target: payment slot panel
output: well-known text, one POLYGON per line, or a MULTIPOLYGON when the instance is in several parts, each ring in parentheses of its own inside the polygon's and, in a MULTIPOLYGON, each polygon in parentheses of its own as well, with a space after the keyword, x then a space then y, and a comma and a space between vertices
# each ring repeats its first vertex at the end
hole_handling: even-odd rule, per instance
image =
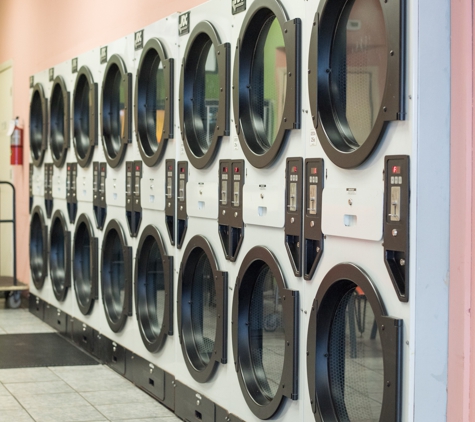
POLYGON ((53 207, 53 178, 54 166, 51 162, 51 164, 44 164, 45 174, 45 190, 44 194, 46 215, 48 219, 51 218, 53 207))
POLYGON ((178 194, 176 199, 177 201, 177 248, 181 250, 186 233, 188 221, 188 218, 186 206, 187 205, 186 198, 186 187, 188 180, 188 163, 184 161, 180 161, 178 164, 178 194))
POLYGON ((105 198, 105 191, 107 171, 107 164, 105 163, 93 162, 93 208, 96 226, 99 230, 103 229, 105 220, 106 218, 107 210, 105 198))
POLYGON ((32 207, 33 203, 33 174, 34 176, 33 164, 30 163, 29 166, 29 213, 31 214, 32 207))
POLYGON ((175 244, 175 214, 176 192, 176 183, 175 160, 169 158, 166 162, 165 193, 165 217, 167 230, 170 242, 174 247, 175 244))
POLYGON ((302 275, 302 212, 303 180, 303 159, 299 157, 295 158, 287 158, 286 163, 286 200, 285 223, 285 245, 292 267, 294 274, 299 277, 302 275))
POLYGON ((234 262, 239 252, 244 236, 243 210, 242 205, 244 179, 245 175, 244 168, 244 160, 239 160, 235 161, 221 160, 219 167, 219 212, 218 217, 219 229, 219 233, 226 259, 234 262))
POLYGON ((126 213, 129 232, 132 237, 136 237, 139 230, 142 217, 141 197, 141 193, 142 163, 141 161, 128 161, 126 164, 126 213))
POLYGON ((400 301, 407 302, 409 298, 409 210, 410 193, 409 186, 409 156, 385 156, 385 206, 384 229, 384 257, 386 266, 400 301))
POLYGON ((305 280, 311 280, 315 272, 323 252, 324 238, 321 227, 322 223, 322 196, 324 184, 324 163, 323 159, 307 159, 305 162, 305 206, 303 232, 304 232, 303 261, 303 276, 305 280))
POLYGON ((77 163, 67 163, 66 188, 66 192, 67 206, 69 221, 72 224, 74 224, 76 219, 77 213, 77 163))

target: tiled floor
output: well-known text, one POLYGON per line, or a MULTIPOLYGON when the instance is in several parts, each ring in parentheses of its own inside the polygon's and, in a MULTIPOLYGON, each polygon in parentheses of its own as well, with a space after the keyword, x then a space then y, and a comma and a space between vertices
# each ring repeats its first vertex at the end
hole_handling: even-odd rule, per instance
MULTIPOLYGON (((19 422, 27 421, 50 422, 84 421, 173 422, 180 421, 173 413, 105 365, 91 366, 6 369, 0 369, 0 421, 19 422)), ((0 334, 54 332, 54 330, 24 309, 5 309, 4 300, 0 298, 0 334)))

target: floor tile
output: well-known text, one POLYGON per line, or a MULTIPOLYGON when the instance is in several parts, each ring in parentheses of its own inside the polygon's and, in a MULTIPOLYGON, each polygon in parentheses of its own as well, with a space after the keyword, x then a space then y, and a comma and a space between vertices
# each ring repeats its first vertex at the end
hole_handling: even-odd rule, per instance
POLYGON ((106 391, 82 392, 81 395, 93 406, 113 404, 138 403, 154 403, 157 401, 136 387, 132 386, 124 390, 106 391))
POLYGON ((55 407, 46 407, 31 409, 29 412, 36 422, 84 422, 88 421, 92 422, 101 421, 106 421, 107 419, 91 406, 85 406, 55 407))
POLYGON ((0 335, 8 334, 4 331, 4 330, 0 328, 0 335))
POLYGON ((9 396, 10 394, 10 393, 4 385, 0 383, 0 396, 6 395, 9 396))
POLYGON ((54 373, 47 368, 16 368, 14 369, 0 369, 0 382, 4 384, 30 382, 58 381, 59 379, 54 373))
POLYGON ((137 406, 130 404, 116 404, 95 406, 99 411, 110 420, 115 420, 153 418, 170 416, 174 415, 167 408, 157 402, 152 403, 141 403, 137 406))
POLYGON ((156 418, 152 418, 132 419, 113 419, 112 422, 182 422, 182 420, 178 418, 172 413, 171 416, 163 416, 156 418))
POLYGON ((34 421, 30 416, 24 409, 20 408, 21 409, 2 409, 0 413, 0 422, 29 422, 34 421))
POLYGON ((11 395, 9 396, 4 395, 0 396, 0 409, 9 409, 14 410, 21 409, 21 405, 19 403, 16 399, 16 398, 11 395))
POLYGON ((28 411, 37 408, 51 407, 58 408, 62 408, 88 406, 87 401, 82 396, 75 392, 71 393, 49 394, 27 395, 22 395, 16 396, 17 399, 24 408, 28 411))
MULTIPOLYGON (((6 389, 11 393, 16 396, 27 395, 48 394, 69 393, 73 393, 74 391, 70 386, 60 379, 59 381, 38 382, 20 383, 5 384, 6 389)), ((0 392, 1 395, 1 389, 0 392)))

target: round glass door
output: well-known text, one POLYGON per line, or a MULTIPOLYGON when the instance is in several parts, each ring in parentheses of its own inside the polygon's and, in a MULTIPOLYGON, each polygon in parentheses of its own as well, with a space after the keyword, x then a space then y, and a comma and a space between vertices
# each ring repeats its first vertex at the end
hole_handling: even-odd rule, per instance
POLYGON ((62 167, 66 159, 70 141, 70 96, 64 80, 61 76, 57 76, 54 80, 50 100, 50 148, 54 164, 58 167, 62 167))
POLYGON ((47 148, 47 102, 42 85, 40 84, 36 84, 33 89, 30 105, 30 151, 33 164, 38 167, 42 165, 46 148, 47 148))
POLYGON ((47 229, 45 225, 45 220, 43 210, 37 205, 32 212, 30 227, 30 242, 29 246, 30 256, 30 267, 33 283, 37 289, 41 289, 44 285, 47 269, 47 246, 46 248, 47 240, 47 229))
POLYGON ((64 301, 66 297, 71 281, 70 261, 71 257, 71 242, 70 233, 67 229, 67 224, 63 214, 59 209, 53 215, 51 222, 50 237, 50 275, 54 293, 57 300, 64 301))
POLYGON ((146 165, 151 166, 157 164, 165 150, 166 144, 173 131, 172 107, 173 101, 173 60, 167 59, 164 47, 160 41, 154 38, 148 41, 144 47, 141 57, 137 74, 136 95, 136 123, 139 149, 142 159, 146 165))
POLYGON ((82 66, 77 75, 73 101, 73 128, 75 151, 78 162, 81 167, 86 167, 90 164, 94 152, 94 148, 97 144, 97 122, 98 110, 97 103, 98 99, 97 84, 94 82, 92 74, 86 66, 82 66))
POLYGON ((172 308, 173 286, 172 259, 166 253, 161 236, 156 227, 149 225, 143 231, 137 249, 135 273, 136 314, 143 342, 149 351, 156 352, 163 346, 167 335, 172 334, 173 320, 172 308))
POLYGON ((178 305, 179 327, 182 338, 182 349, 186 364, 193 378, 199 382, 207 382, 212 375, 225 352, 226 342, 223 332, 226 322, 226 304, 224 298, 224 294, 226 287, 226 274, 218 270, 215 256, 207 240, 200 236, 196 236, 190 240, 182 259, 183 265, 179 278, 178 305))

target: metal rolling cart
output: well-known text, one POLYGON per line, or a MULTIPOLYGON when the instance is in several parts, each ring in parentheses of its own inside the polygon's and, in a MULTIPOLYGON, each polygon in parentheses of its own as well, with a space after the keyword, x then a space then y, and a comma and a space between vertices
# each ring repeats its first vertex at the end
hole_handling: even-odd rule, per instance
MULTIPOLYGON (((10 308, 18 308, 21 303, 21 290, 28 290, 28 286, 25 284, 18 281, 17 277, 16 254, 16 197, 14 185, 7 181, 0 181, 0 185, 6 185, 11 187, 12 191, 12 214, 11 219, 4 219, 0 215, 0 224, 12 224, 12 241, 13 275, 11 276, 0 275, 0 292, 4 293, 6 301, 6 306, 10 308)), ((0 243, 4 244, 3 239, 0 239, 0 243)))

